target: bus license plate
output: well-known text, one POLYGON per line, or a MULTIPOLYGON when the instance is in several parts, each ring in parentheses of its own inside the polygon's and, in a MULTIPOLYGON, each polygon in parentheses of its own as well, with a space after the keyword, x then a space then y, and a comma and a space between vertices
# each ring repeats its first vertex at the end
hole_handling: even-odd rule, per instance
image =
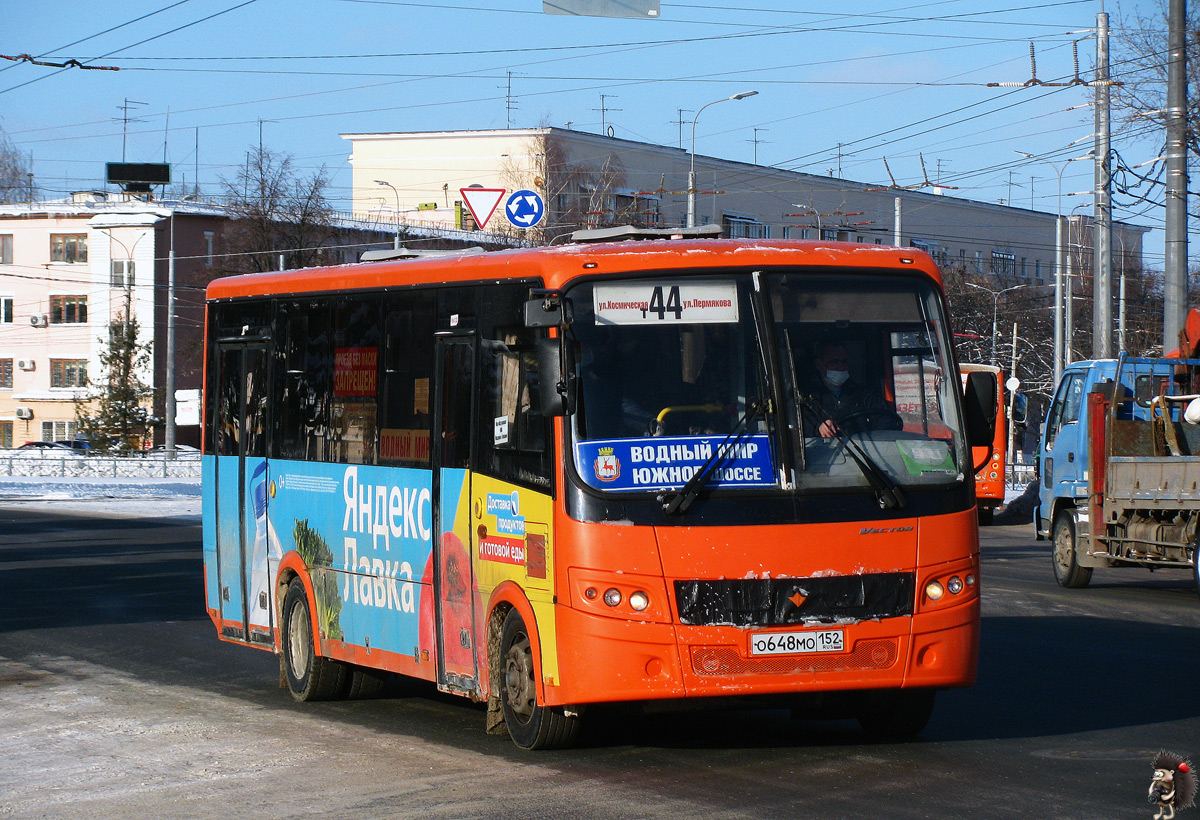
POLYGON ((839 652, 844 650, 843 630, 820 630, 818 631, 767 633, 752 633, 750 643, 751 655, 801 654, 806 653, 839 652))

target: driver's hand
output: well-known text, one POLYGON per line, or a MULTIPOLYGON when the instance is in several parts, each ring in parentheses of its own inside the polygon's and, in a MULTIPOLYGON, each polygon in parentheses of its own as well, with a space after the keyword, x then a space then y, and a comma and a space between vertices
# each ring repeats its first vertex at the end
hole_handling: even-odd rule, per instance
POLYGON ((833 419, 827 419, 819 426, 818 431, 821 436, 828 438, 836 436, 839 429, 833 419))

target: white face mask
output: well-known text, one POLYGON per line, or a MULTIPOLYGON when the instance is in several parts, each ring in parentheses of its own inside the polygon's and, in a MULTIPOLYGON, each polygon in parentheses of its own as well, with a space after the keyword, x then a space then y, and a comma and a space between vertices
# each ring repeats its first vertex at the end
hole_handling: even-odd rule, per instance
POLYGON ((843 370, 825 370, 825 380, 830 386, 835 388, 843 385, 849 379, 850 375, 849 371, 843 370))

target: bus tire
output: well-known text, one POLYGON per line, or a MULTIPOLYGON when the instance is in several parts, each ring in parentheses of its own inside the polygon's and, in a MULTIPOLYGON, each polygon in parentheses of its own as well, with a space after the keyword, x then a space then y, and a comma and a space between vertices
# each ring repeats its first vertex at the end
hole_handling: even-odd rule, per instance
POLYGON ((870 691, 862 693, 855 714, 856 719, 865 732, 873 736, 888 739, 908 738, 917 735, 925 728, 932 713, 936 692, 933 688, 870 691))
POLYGON ((349 671, 345 664, 316 655, 311 625, 311 614, 306 591, 302 581, 297 578, 292 581, 285 596, 282 613, 282 648, 284 659, 283 666, 289 689, 294 699, 301 702, 340 699, 346 695, 349 671))
POLYGON ((387 688, 392 676, 388 673, 372 668, 354 666, 349 669, 347 674, 346 697, 353 700, 378 698, 383 695, 387 688))
POLYGON ((1076 532, 1074 518, 1068 510, 1059 512, 1055 518, 1052 539, 1052 560, 1055 577, 1058 584, 1065 588, 1082 588, 1087 586, 1091 578, 1093 568, 1080 566, 1078 562, 1076 532))
POLYGON ((537 672, 528 631, 519 613, 513 608, 506 617, 502 629, 500 661, 501 667, 500 701, 505 724, 512 740, 518 747, 529 750, 564 748, 573 744, 579 731, 579 716, 568 716, 561 707, 548 707, 537 703, 536 680, 537 672))
POLYGON ((994 512, 994 508, 980 506, 978 509, 978 519, 980 526, 990 526, 993 522, 994 512))

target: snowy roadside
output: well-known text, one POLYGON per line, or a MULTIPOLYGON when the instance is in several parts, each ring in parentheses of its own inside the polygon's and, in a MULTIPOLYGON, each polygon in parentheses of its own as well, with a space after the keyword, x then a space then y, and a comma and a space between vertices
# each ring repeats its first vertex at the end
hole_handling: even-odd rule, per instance
POLYGON ((0 478, 0 506, 59 510, 63 512, 99 513, 116 517, 185 517, 199 519, 201 511, 200 478, 107 478, 14 476, 0 478))

